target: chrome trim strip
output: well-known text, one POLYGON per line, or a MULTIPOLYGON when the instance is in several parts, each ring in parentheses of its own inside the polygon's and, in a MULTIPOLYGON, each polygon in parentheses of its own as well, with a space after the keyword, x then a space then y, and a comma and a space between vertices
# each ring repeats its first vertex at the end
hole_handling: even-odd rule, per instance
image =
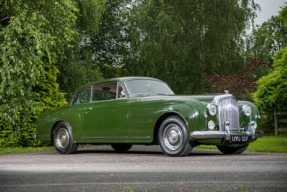
POLYGON ((147 139, 152 138, 150 136, 147 136, 143 137, 82 137, 82 139, 147 139))
POLYGON ((225 137, 226 133, 222 131, 195 131, 190 133, 190 137, 196 139, 210 139, 215 138, 216 140, 216 138, 220 139, 225 137))

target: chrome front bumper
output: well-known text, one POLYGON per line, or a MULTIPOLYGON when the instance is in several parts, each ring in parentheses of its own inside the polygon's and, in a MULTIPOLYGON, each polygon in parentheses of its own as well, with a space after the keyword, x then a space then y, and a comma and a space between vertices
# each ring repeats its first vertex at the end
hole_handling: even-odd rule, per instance
POLYGON ((254 122, 250 122, 248 127, 247 131, 239 132, 231 132, 229 126, 225 126, 225 131, 194 131, 190 133, 190 138, 193 139, 221 139, 230 140, 231 135, 244 135, 251 136, 253 140, 254 139, 260 137, 262 137, 263 133, 264 132, 255 132, 254 124, 255 126, 254 122))

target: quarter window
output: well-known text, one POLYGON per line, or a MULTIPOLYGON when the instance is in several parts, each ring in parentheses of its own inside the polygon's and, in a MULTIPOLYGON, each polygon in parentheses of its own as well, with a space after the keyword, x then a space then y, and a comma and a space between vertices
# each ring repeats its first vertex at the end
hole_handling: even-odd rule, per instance
POLYGON ((83 89, 79 92, 78 93, 74 100, 73 99, 73 104, 89 103, 90 101, 91 92, 91 88, 90 86, 88 87, 83 89))

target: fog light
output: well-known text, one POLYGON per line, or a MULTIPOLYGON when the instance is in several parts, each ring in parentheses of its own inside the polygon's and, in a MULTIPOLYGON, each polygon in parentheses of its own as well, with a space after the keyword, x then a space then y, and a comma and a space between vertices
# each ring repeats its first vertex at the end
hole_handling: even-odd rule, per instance
POLYGON ((211 119, 208 123, 208 129, 213 130, 215 128, 215 124, 211 119))

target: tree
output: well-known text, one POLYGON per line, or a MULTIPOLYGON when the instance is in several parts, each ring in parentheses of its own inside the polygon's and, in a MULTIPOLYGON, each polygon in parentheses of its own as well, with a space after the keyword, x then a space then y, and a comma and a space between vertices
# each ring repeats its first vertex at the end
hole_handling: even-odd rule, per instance
POLYGON ((272 65, 274 69, 271 73, 266 76, 264 76, 257 81, 258 85, 259 85, 256 92, 254 93, 254 97, 253 97, 256 104, 258 106, 266 113, 272 115, 274 111, 277 111, 283 108, 286 108, 287 104, 287 47, 285 47, 280 50, 274 55, 274 64, 272 65))
POLYGON ((247 57, 260 60, 263 60, 271 67, 273 63, 273 55, 278 51, 287 45, 287 6, 281 8, 281 10, 277 16, 272 16, 268 21, 264 22, 261 26, 257 26, 253 31, 252 35, 248 38, 247 43, 247 57))
POLYGON ((139 75, 156 77, 166 81, 178 93, 197 93, 205 90, 205 76, 213 73, 222 74, 227 74, 236 72, 244 64, 243 49, 243 36, 248 23, 255 17, 255 10, 259 7, 252 1, 245 0, 239 1, 202 1, 179 1, 161 0, 144 1, 135 2, 132 7, 129 16, 129 22, 130 50, 131 56, 125 59, 126 67, 125 65, 126 74, 131 75, 139 75))
POLYGON ((113 77, 120 76, 121 70, 125 64, 123 58, 129 56, 128 45, 127 27, 128 25, 126 18, 125 20, 125 15, 127 7, 130 2, 129 0, 107 0, 106 2, 105 9, 100 26, 100 29, 98 34, 91 38, 91 46, 93 47, 94 59, 98 64, 102 73, 104 78, 109 78, 113 77))
POLYGON ((99 67, 94 55, 94 45, 92 44, 92 40, 99 32, 99 27, 102 21, 102 16, 105 11, 105 0, 75 0, 77 6, 79 11, 76 16, 77 16, 75 28, 78 33, 77 39, 75 37, 72 43, 73 47, 66 47, 64 53, 65 59, 58 61, 57 65, 60 72, 58 76, 58 81, 60 86, 60 90, 66 93, 66 97, 69 101, 74 94, 75 91, 81 86, 88 83, 98 80, 102 78, 102 74, 99 67))
POLYGON ((258 76, 254 75, 258 72, 256 71, 266 68, 266 65, 263 60, 250 60, 250 62, 246 65, 242 66, 238 73, 229 74, 228 76, 226 75, 222 75, 214 74, 206 77, 206 81, 212 85, 208 86, 206 92, 211 93, 222 93, 226 90, 227 90, 232 94, 238 98, 236 99, 245 100, 252 100, 252 94, 256 91, 257 87, 257 85, 254 81, 258 80, 258 76))
POLYGON ((31 140, 32 135, 35 131, 37 117, 41 111, 55 108, 66 104, 63 94, 58 92, 58 85, 56 81, 56 77, 58 70, 55 63, 64 57, 63 53, 66 47, 71 46, 71 42, 77 33, 74 28, 76 19, 77 8, 72 0, 40 0, 36 1, 24 0, 11 1, 7 0, 0 0, 0 77, 1 81, 0 86, 0 146, 31 145, 36 145, 40 142, 31 140))

